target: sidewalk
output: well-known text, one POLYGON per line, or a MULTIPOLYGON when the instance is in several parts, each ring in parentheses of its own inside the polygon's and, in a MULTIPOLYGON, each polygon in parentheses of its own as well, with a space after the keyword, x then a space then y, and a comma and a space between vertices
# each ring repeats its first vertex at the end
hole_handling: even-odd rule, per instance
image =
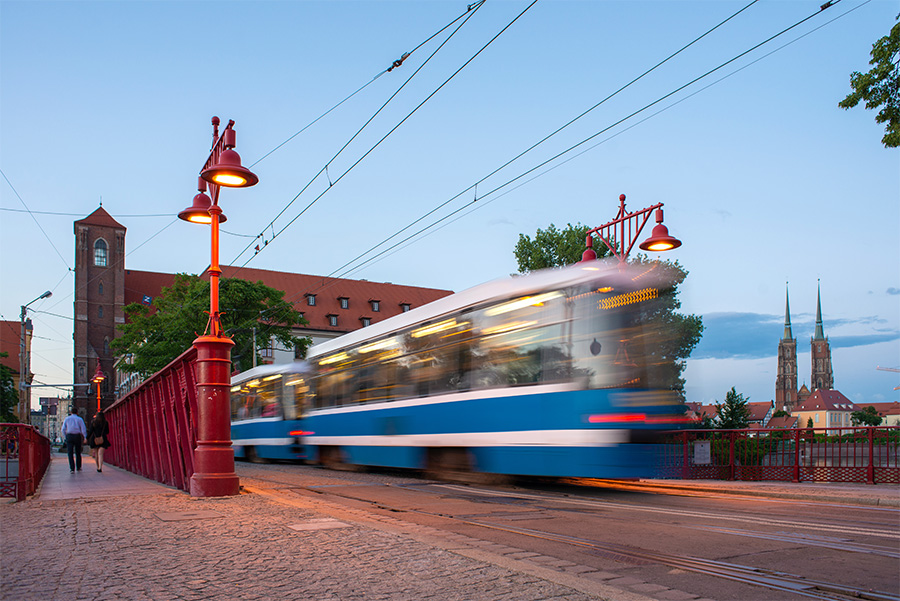
POLYGON ((872 485, 856 483, 812 482, 794 482, 763 481, 683 480, 642 480, 635 484, 635 488, 650 491, 654 489, 662 491, 690 493, 708 493, 796 500, 807 500, 819 503, 830 503, 871 506, 900 507, 900 485, 887 483, 872 485))

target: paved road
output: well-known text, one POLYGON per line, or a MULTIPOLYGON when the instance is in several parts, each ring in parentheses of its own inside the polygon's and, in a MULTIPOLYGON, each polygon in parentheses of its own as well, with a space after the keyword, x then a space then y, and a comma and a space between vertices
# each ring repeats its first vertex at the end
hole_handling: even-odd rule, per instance
MULTIPOLYGON (((56 456, 37 496, 23 503, 0 504, 4 552, 0 568, 0 600, 41 601, 84 599, 198 600, 203 599, 314 599, 318 600, 373 599, 571 600, 604 599, 624 601, 698 599, 697 595, 679 589, 621 579, 618 574, 466 535, 451 537, 432 527, 349 507, 335 507, 316 498, 289 494, 252 477, 256 466, 237 467, 250 491, 231 498, 198 499, 109 466, 100 475, 88 458, 82 472, 70 475, 64 456, 56 456)), ((834 495, 886 504, 899 497, 897 487, 871 487, 860 491, 846 487, 830 487, 834 495)), ((821 496, 825 487, 814 489, 821 496)))

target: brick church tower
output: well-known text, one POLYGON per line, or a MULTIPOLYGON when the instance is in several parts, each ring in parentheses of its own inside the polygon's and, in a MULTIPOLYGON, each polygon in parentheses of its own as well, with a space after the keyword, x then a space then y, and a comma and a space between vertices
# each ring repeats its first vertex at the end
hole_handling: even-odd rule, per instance
MULTIPOLYGON (((116 400, 114 392, 116 380, 114 368, 115 356, 109 345, 117 335, 116 326, 124 323, 124 243, 126 228, 114 220, 101 206, 86 218, 74 222, 74 232, 76 237, 74 321, 74 384, 89 383, 96 370, 98 359, 105 378, 101 385, 101 407, 106 408, 116 400)), ((80 413, 88 422, 97 410, 97 390, 83 386, 75 386, 74 402, 80 413)))
POLYGON ((778 347, 778 358, 775 388, 775 411, 784 410, 790 412, 797 401, 797 364, 796 341, 792 334, 790 316, 788 292, 786 287, 786 298, 784 332, 778 347))
POLYGON ((814 390, 832 390, 834 385, 830 345, 828 338, 824 335, 821 308, 820 283, 817 287, 817 308, 815 330, 814 335, 811 339, 811 374, 810 387, 814 390))

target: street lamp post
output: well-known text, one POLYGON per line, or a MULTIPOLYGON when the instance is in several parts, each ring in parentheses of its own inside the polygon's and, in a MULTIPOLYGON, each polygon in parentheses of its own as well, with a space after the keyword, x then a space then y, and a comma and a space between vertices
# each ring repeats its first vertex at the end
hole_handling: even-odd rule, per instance
POLYGON ((19 396, 18 415, 20 423, 26 424, 30 424, 30 376, 30 347, 26 350, 26 324, 27 308, 35 302, 52 296, 52 292, 48 290, 33 300, 21 307, 20 319, 19 378, 19 396))
POLYGON ((91 380, 91 382, 95 384, 97 396, 97 408, 98 414, 101 410, 101 391, 100 386, 102 382, 106 379, 101 367, 100 359, 98 358, 96 371, 91 380))
POLYGON ((586 248, 583 254, 581 262, 598 259, 596 253, 593 249, 593 233, 601 239, 620 262, 624 263, 644 227, 649 220, 651 214, 655 209, 655 217, 657 224, 653 229, 650 237, 639 245, 640 249, 660 252, 673 249, 682 245, 681 241, 669 235, 668 230, 662 223, 663 219, 662 202, 638 211, 627 213, 625 207, 626 195, 622 194, 619 197, 620 204, 619 211, 615 219, 605 224, 592 229, 586 232, 586 248))
POLYGON ((212 117, 213 145, 209 156, 200 173, 198 193, 194 198, 192 206, 179 213, 179 218, 193 223, 211 224, 211 258, 208 272, 210 279, 210 307, 208 324, 204 333, 192 343, 197 350, 197 401, 199 414, 197 424, 197 446, 194 452, 194 470, 190 484, 191 495, 195 497, 211 497, 235 495, 239 493, 239 480, 234 468, 234 456, 230 434, 230 400, 231 348, 235 343, 224 334, 220 321, 219 302, 219 225, 227 219, 218 205, 220 187, 248 187, 258 183, 258 177, 241 165, 239 154, 233 150, 235 143, 234 121, 230 120, 220 135, 218 117, 212 117), (206 195, 207 183, 211 197, 206 195))

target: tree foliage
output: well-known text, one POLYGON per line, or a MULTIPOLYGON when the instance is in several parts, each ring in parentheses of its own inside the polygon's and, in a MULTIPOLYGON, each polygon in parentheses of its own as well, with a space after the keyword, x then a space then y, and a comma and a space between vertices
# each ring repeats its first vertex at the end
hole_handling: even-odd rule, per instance
MULTIPOLYGON (((0 423, 12 423, 16 421, 15 410, 18 404, 18 393, 15 387, 12 370, 4 365, 0 364, 0 423)), ((8 353, 2 352, 0 357, 8 357, 8 353)))
MULTIPOLYGON (((146 305, 135 303, 124 307, 129 322, 119 327, 123 335, 110 344, 118 354, 133 354, 133 363, 121 363, 118 369, 149 375, 161 369, 191 346, 194 339, 205 331, 209 317, 209 283, 194 275, 176 274, 173 286, 165 289, 156 301, 156 312, 146 305)), ((297 349, 302 357, 312 340, 307 337, 299 338, 292 335, 292 326, 309 323, 283 297, 285 293, 258 282, 254 283, 234 278, 220 280, 220 308, 222 328, 235 343, 232 353, 232 361, 235 369, 243 371, 252 367, 254 353, 269 346, 269 341, 273 339, 282 346, 297 349), (256 345, 254 349, 254 328, 256 345)))
POLYGON ((853 425, 872 426, 878 426, 882 423, 882 418, 874 406, 869 406, 862 409, 851 413, 851 421, 853 425))
POLYGON ((782 417, 790 417, 790 413, 784 410, 777 410, 779 411, 774 412, 773 417, 772 415, 773 418, 782 417))
POLYGON ((749 420, 750 410, 748 405, 749 399, 745 399, 743 394, 737 393, 735 387, 733 387, 726 395, 724 403, 716 402, 717 414, 717 424, 719 428, 728 429, 742 429, 749 427, 749 420))
POLYGON ((869 63, 874 66, 867 73, 853 72, 850 77, 850 82, 853 92, 838 104, 841 108, 848 109, 856 106, 863 100, 867 109, 882 108, 875 117, 876 122, 885 124, 885 135, 881 141, 886 148, 900 147, 900 21, 892 27, 890 34, 879 39, 873 46, 869 63))
MULTIPOLYGON (((574 263, 581 260, 582 254, 585 249, 586 233, 590 228, 580 223, 575 225, 567 224, 566 229, 560 230, 552 222, 546 230, 538 229, 533 239, 527 235, 521 234, 514 250, 514 254, 517 260, 519 273, 525 273, 539 269, 562 266, 574 263)), ((610 251, 603 242, 596 238, 592 244, 598 258, 606 257, 610 251)))
MULTIPOLYGON (((655 370, 653 381, 666 383, 665 387, 675 391, 684 402, 684 380, 681 376, 686 366, 685 361, 699 342, 703 332, 702 317, 695 315, 686 315, 676 312, 682 306, 678 296, 678 287, 689 274, 677 262, 661 261, 673 275, 674 284, 672 288, 660 292, 657 302, 644 308, 643 322, 656 327, 665 334, 655 351, 655 370)), ((573 264, 581 260, 585 245, 585 234, 589 228, 579 223, 575 225, 569 224, 562 231, 552 224, 545 230, 538 230, 534 238, 521 234, 514 250, 520 273, 551 267, 558 267, 573 264)), ((595 238, 593 247, 599 259, 610 254, 606 245, 595 238)), ((630 259, 631 264, 646 264, 656 262, 641 253, 630 259)))

